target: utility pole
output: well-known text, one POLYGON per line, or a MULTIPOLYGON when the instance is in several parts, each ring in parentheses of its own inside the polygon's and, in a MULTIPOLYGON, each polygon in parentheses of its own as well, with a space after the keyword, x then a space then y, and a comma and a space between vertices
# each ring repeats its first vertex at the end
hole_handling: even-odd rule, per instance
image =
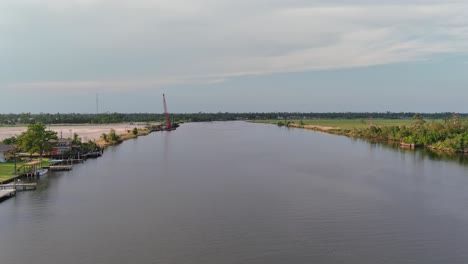
POLYGON ((100 113, 99 112, 98 99, 98 94, 96 94, 96 114, 100 113))

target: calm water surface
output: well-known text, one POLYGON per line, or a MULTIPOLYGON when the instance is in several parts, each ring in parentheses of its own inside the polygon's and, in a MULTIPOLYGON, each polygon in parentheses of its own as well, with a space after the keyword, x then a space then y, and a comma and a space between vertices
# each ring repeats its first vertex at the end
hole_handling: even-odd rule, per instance
POLYGON ((368 264, 385 263, 468 264, 468 166, 461 155, 453 159, 441 159, 422 151, 408 151, 342 137, 297 129, 290 130, 268 125, 230 122, 185 124, 179 130, 168 133, 156 133, 107 149, 102 158, 77 165, 71 172, 55 173, 41 179, 38 191, 19 193, 17 197, 0 203, 0 264, 21 263, 197 263, 201 264, 242 263, 345 263, 368 264))

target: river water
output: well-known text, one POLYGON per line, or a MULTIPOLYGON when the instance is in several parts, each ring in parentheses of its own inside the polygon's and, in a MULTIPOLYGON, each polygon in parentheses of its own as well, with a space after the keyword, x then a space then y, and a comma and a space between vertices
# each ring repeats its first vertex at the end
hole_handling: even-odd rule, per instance
POLYGON ((289 129, 268 125, 239 122, 185 124, 176 131, 151 134, 107 149, 103 157, 75 166, 71 172, 53 173, 39 180, 39 190, 19 193, 16 197, 0 203, 0 264, 21 263, 197 263, 201 264, 244 263, 345 263, 368 264, 385 263, 468 264, 468 166, 463 155, 450 159, 420 151, 410 151, 348 138, 298 129, 289 129))

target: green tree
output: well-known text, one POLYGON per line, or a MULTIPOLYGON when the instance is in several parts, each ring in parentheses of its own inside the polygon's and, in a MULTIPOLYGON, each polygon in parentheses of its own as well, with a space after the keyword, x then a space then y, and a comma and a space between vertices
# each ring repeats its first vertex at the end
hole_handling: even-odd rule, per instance
POLYGON ((413 119, 417 120, 416 121, 414 124, 414 126, 417 130, 418 129, 424 126, 425 122, 421 115, 419 114, 415 114, 417 115, 414 115, 413 119))
POLYGON ((16 144, 17 142, 17 138, 15 137, 11 137, 9 138, 5 138, 3 141, 3 143, 7 145, 16 144))
POLYGON ((41 160, 44 152, 52 150, 53 146, 50 140, 57 139, 57 133, 53 131, 46 130, 46 126, 42 123, 29 124, 27 131, 21 134, 17 139, 18 145, 20 149, 27 152, 31 155, 34 153, 39 153, 41 160))
POLYGON ((132 131, 133 135, 137 136, 138 134, 138 129, 135 127, 132 131))
POLYGON ((101 137, 105 142, 108 142, 109 138, 108 140, 108 135, 104 133, 103 134, 102 132, 101 137))
POLYGON ((77 145, 81 145, 82 142, 81 139, 77 133, 74 133, 73 137, 72 144, 77 145))
POLYGON ((90 140, 88 142, 82 143, 80 147, 83 152, 90 152, 96 150, 98 147, 96 143, 90 140))
POLYGON ((8 161, 13 159, 14 163, 14 169, 13 173, 17 174, 16 173, 17 169, 17 164, 19 151, 17 146, 14 146, 10 152, 9 152, 6 157, 8 161))
POLYGON ((117 135, 115 130, 113 129, 111 129, 108 136, 109 141, 114 142, 119 142, 121 140, 119 135, 117 135))

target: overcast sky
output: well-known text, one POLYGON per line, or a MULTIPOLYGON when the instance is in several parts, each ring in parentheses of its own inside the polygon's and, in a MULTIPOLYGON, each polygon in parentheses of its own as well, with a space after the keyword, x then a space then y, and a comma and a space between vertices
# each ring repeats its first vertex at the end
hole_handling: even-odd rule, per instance
POLYGON ((430 0, 155 0, 0 0, 0 113, 19 112, 96 112, 95 97, 99 94, 101 112, 162 112, 161 93, 167 93, 170 112, 267 111, 375 111, 468 112, 468 1, 430 0))

